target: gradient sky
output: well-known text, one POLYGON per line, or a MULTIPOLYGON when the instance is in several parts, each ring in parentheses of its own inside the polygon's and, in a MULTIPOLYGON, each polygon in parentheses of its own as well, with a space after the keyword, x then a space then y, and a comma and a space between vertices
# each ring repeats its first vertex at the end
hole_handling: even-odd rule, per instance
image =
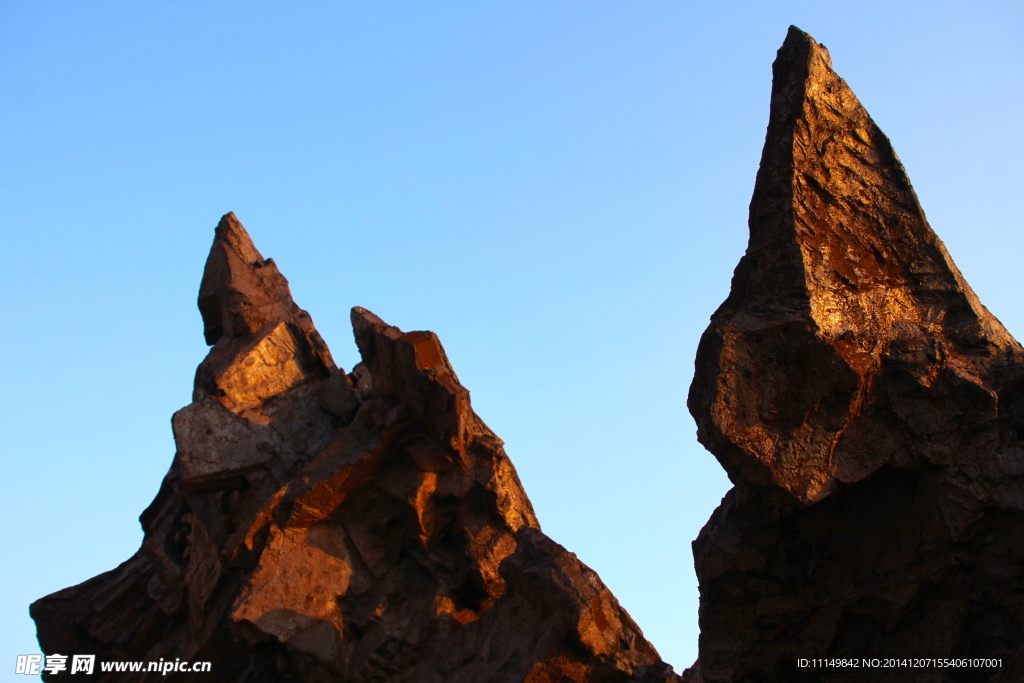
POLYGON ((1016 335, 1024 334, 1021 189, 1024 185, 1024 3, 1007 2, 391 2, 277 3, 63 2, 0 0, 0 282, 4 320, 0 442, 6 546, 0 602, 0 671, 12 679, 15 654, 39 651, 26 607, 33 600, 111 569, 135 552, 142 538, 137 517, 154 496, 174 454, 169 416, 190 401, 193 372, 206 353, 195 295, 218 217, 234 210, 264 255, 274 258, 344 369, 358 361, 348 322, 349 307, 363 305, 395 326, 437 331, 480 416, 502 437, 547 533, 597 571, 668 662, 681 671, 697 656, 697 588, 689 546, 729 485, 715 459, 697 444, 685 403, 696 344, 746 245, 746 214, 767 122, 772 60, 791 23, 828 45, 835 65, 899 152, 932 225, 983 302, 1016 335))

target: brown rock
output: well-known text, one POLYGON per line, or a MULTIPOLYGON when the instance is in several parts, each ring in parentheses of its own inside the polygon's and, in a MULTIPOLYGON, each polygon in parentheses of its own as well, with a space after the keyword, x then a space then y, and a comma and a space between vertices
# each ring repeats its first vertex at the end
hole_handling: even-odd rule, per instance
MULTIPOLYGON (((196 374, 194 402, 173 416, 177 454, 155 500, 140 517, 146 536, 139 552, 115 570, 37 601, 30 609, 45 653, 96 653, 99 660, 212 661, 211 681, 372 681, 444 682, 679 681, 593 571, 544 535, 502 443, 472 411, 468 392, 459 382, 436 335, 430 332, 403 333, 360 307, 351 313, 362 362, 349 375, 336 368, 308 315, 293 303, 287 284, 271 260, 264 261, 233 214, 219 223, 199 296, 206 338, 214 346, 196 374)), ((199 680, 185 673, 97 674, 96 680, 199 680)))
POLYGON ((749 248, 736 269, 729 297, 715 313, 699 347, 688 405, 698 424, 698 439, 718 458, 734 485, 693 545, 701 595, 698 672, 702 681, 848 680, 925 681, 1020 680, 1024 620, 1024 351, 973 294, 928 223, 897 155, 844 81, 833 72, 826 48, 793 27, 775 59, 770 121, 750 210, 749 248), (796 659, 833 658, 935 657, 1002 658, 1003 669, 910 669, 846 672, 799 669, 796 659))

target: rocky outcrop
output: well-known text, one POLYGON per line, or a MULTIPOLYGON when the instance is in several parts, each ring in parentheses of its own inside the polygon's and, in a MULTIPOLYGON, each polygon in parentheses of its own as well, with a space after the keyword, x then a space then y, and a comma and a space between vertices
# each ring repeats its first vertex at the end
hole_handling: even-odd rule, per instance
POLYGON ((833 72, 827 49, 793 27, 775 60, 769 126, 749 212, 750 243, 735 272, 730 295, 715 313, 699 345, 688 405, 699 426, 698 439, 717 457, 734 485, 693 545, 701 596, 698 674, 703 682, 809 680, 955 681, 1024 680, 1024 350, 977 299, 930 228, 897 155, 844 81, 833 72), (939 668, 844 671, 800 669, 797 659, 879 657, 1002 658, 1002 668, 939 668))
MULTIPOLYGON (((193 402, 173 416, 177 454, 155 500, 140 518, 146 535, 139 553, 112 571, 37 601, 31 607, 44 653, 95 653, 99 660, 210 661, 214 670, 202 680, 242 682, 299 681, 517 682, 678 680, 593 571, 544 534, 501 442, 476 415, 435 334, 400 331, 361 307, 352 310, 352 324, 363 361, 348 374, 337 368, 307 313, 294 305, 286 281, 272 261, 263 259, 236 218, 230 213, 219 223, 198 298, 207 342, 214 346, 197 371, 193 402)), ((97 680, 195 680, 188 673, 97 674, 97 680)))

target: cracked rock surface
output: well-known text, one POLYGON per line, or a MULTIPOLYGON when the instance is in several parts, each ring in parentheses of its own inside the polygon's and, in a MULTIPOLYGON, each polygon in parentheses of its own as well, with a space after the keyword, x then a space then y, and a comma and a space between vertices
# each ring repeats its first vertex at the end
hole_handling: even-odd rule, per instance
POLYGON ((844 81, 832 69, 828 50, 792 26, 774 64, 770 119, 750 209, 748 249, 735 270, 730 294, 714 315, 700 343, 688 402, 702 444, 715 455, 734 484, 693 545, 701 596, 698 674, 704 683, 789 680, 980 681, 1024 679, 1024 350, 976 298, 927 222, 898 156, 844 81), (882 673, 800 671, 796 659, 880 657, 1003 658, 1003 669, 895 669, 882 673))
MULTIPOLYGON (((593 571, 541 532, 536 516, 501 442, 477 416, 436 335, 430 332, 405 333, 358 306, 350 314, 362 360, 349 374, 337 368, 307 313, 297 307, 274 261, 262 257, 232 213, 219 223, 198 296, 206 340, 213 347, 196 372, 193 402, 172 417, 177 453, 154 501, 140 518, 145 534, 141 550, 116 569, 36 601, 30 608, 44 653, 95 653, 99 660, 211 661, 213 669, 202 680, 245 683, 342 681, 361 682, 650 682, 679 680, 593 571)), ((97 666, 96 680, 145 681, 199 680, 182 673, 102 674, 97 666)))

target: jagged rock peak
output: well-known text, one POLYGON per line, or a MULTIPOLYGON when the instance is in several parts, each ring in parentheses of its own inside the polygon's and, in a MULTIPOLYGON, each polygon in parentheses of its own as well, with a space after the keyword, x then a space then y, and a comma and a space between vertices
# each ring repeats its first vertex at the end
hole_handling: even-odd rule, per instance
MULTIPOLYGON (((679 680, 595 573, 544 533, 502 443, 475 414, 436 334, 400 331, 361 307, 351 310, 354 333, 363 360, 348 374, 333 365, 308 316, 293 303, 286 282, 270 260, 264 260, 232 214, 220 222, 203 280, 200 304, 211 350, 197 371, 193 402, 173 415, 176 455, 155 499, 140 518, 145 533, 141 550, 116 569, 36 601, 30 608, 44 653, 88 652, 106 660, 211 661, 213 680, 234 683, 314 683, 325 681, 428 683, 550 683, 568 681, 656 683, 679 680)), ((142 674, 138 680, 187 681, 191 674, 142 674)), ((122 674, 99 674, 97 681, 111 680, 122 674)))
POLYGON ((357 345, 373 379, 375 392, 411 407, 415 415, 436 437, 452 446, 455 450, 463 452, 472 440, 485 435, 501 443, 470 409, 469 392, 460 383, 436 334, 429 331, 417 331, 406 333, 386 323, 371 312, 361 307, 354 307, 350 315, 357 345))
POLYGON ((290 320, 312 330, 312 324, 307 313, 296 305, 292 298, 288 282, 278 269, 273 259, 264 259, 253 243, 248 233, 232 211, 222 217, 215 230, 214 241, 204 269, 198 301, 204 324, 204 334, 207 344, 214 345, 222 336, 243 337, 253 334, 272 321, 290 320))
POLYGON ((903 167, 889 143, 842 79, 833 72, 827 50, 793 27, 774 62, 770 120, 750 207, 748 248, 735 270, 731 291, 700 340, 688 405, 698 425, 698 438, 718 459, 734 484, 692 545, 701 594, 699 659, 694 671, 701 682, 817 680, 818 671, 798 669, 796 659, 886 657, 999 658, 1004 668, 992 670, 911 669, 886 671, 885 681, 1024 681, 1024 420, 1024 350, 977 300, 928 224, 903 167))
POLYGON ((336 368, 329 351, 316 329, 310 316, 293 301, 287 281, 272 259, 264 259, 235 215, 228 212, 218 223, 201 282, 198 304, 203 320, 206 343, 215 346, 197 371, 194 398, 213 396, 221 399, 226 407, 241 410, 305 379, 325 376, 336 368))
POLYGON ((242 337, 254 333, 270 320, 296 316, 299 311, 292 299, 287 280, 281 275, 272 259, 265 259, 256 248, 247 232, 232 211, 222 217, 215 230, 214 240, 203 274, 198 301, 204 324, 204 334, 207 344, 213 345, 223 336, 242 337))
POLYGON ((799 244, 802 270, 787 271, 795 280, 783 284, 783 292, 810 306, 814 321, 833 337, 858 327, 884 333, 894 320, 928 319, 969 347, 979 343, 978 334, 986 334, 997 347, 1008 342, 1008 334, 977 300, 929 225, 905 171, 892 146, 843 79, 834 72, 828 50, 798 28, 792 26, 773 66, 773 87, 768 132, 750 210, 750 252, 781 247, 776 241, 799 244))
POLYGON ((730 295, 716 313, 702 343, 689 402, 700 428, 699 439, 718 456, 734 483, 778 483, 799 499, 810 502, 828 494, 837 480, 852 481, 867 475, 890 457, 879 451, 854 457, 848 450, 872 380, 909 340, 929 338, 966 378, 979 378, 993 358, 1020 353, 1020 346, 979 302, 927 222, 904 169, 889 142, 842 79, 832 69, 828 50, 792 26, 774 64, 770 119, 750 209, 748 250, 736 268, 730 295), (756 355, 757 370, 745 369, 756 355))

